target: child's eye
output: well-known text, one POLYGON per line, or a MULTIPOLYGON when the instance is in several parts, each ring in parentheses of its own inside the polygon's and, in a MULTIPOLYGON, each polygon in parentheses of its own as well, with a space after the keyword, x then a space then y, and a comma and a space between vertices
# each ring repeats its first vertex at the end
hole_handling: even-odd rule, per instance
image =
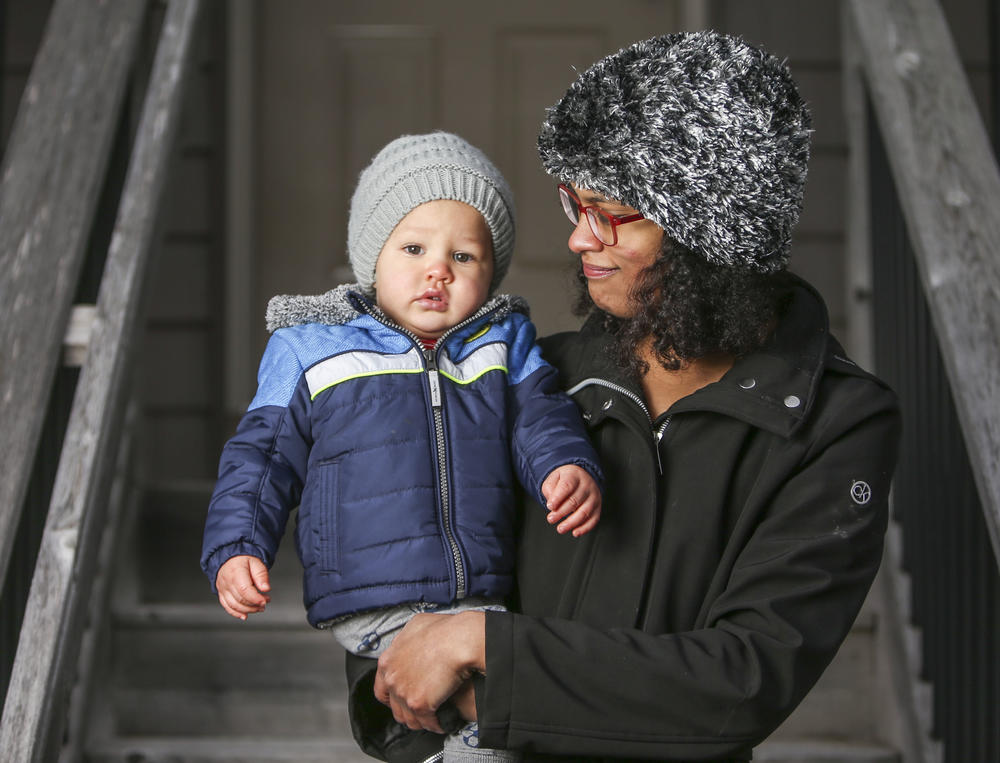
POLYGON ((465 252, 454 252, 453 257, 457 262, 461 263, 465 263, 470 262, 474 260, 474 256, 472 254, 465 252))
POLYGON ((415 255, 419 255, 423 253, 423 247, 417 244, 408 244, 403 246, 403 251, 408 254, 415 255))

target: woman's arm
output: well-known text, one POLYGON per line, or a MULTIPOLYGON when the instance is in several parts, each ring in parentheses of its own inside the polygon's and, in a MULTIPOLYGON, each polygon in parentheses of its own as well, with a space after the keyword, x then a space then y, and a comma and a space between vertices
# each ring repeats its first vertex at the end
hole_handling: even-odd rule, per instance
MULTIPOLYGON (((772 454, 789 465, 787 470, 772 463, 761 503, 754 511, 734 563, 720 578, 721 587, 702 603, 699 617, 665 633, 603 626, 592 608, 582 621, 512 614, 486 615, 486 688, 478 698, 480 741, 486 747, 523 748, 570 758, 587 754, 644 758, 713 760, 744 755, 779 725, 807 693, 837 651, 865 597, 880 560, 887 512, 886 501, 898 437, 899 417, 890 396, 862 395, 843 399, 844 405, 829 409, 798 460, 789 448, 772 454), (853 478, 870 482, 873 499, 855 503, 848 492, 853 478)), ((595 579, 614 580, 615 570, 607 565, 587 571, 595 579)), ((660 598, 682 594, 663 580, 657 582, 660 598)))

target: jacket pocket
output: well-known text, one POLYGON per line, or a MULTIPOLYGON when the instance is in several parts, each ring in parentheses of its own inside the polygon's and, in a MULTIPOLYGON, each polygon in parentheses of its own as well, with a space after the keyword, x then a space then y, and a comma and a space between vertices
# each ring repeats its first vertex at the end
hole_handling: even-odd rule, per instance
POLYGON ((316 498, 318 509, 317 523, 319 530, 319 556, 320 572, 331 573, 339 572, 340 564, 340 535, 338 531, 339 496, 338 487, 338 462, 328 462, 319 466, 318 494, 316 498))

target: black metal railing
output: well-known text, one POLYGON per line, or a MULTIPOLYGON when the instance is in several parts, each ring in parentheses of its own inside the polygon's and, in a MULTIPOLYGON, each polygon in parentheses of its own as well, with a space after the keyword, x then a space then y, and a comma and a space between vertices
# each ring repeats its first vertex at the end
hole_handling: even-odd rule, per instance
POLYGON ((911 614, 922 635, 922 678, 933 684, 933 736, 943 742, 945 763, 1000 760, 1000 577, 931 315, 927 305, 881 135, 872 114, 869 146, 875 343, 875 361, 880 374, 898 392, 903 409, 904 435, 894 486, 894 517, 902 527, 904 568, 911 578, 911 614))

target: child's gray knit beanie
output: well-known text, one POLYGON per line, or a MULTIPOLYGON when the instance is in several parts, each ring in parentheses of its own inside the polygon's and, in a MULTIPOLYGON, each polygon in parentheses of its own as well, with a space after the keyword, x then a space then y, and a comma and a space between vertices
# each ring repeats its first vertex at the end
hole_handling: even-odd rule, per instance
POLYGON ((597 192, 632 207, 662 227, 667 235, 711 262, 763 272, 775 272, 787 266, 792 230, 800 214, 809 154, 811 118, 785 63, 737 38, 709 31, 666 35, 635 43, 596 62, 579 76, 559 102, 549 109, 539 137, 539 150, 546 171, 564 182, 597 192))
POLYGON ((352 198, 348 228, 348 256, 358 284, 365 292, 372 293, 377 258, 385 242, 402 218, 420 204, 435 200, 455 200, 469 204, 482 214, 492 234, 494 270, 490 293, 495 292, 506 273, 512 256, 515 234, 515 219, 513 195, 504 177, 484 153, 456 135, 444 132, 436 132, 424 135, 406 135, 392 141, 379 152, 362 172, 352 198))

